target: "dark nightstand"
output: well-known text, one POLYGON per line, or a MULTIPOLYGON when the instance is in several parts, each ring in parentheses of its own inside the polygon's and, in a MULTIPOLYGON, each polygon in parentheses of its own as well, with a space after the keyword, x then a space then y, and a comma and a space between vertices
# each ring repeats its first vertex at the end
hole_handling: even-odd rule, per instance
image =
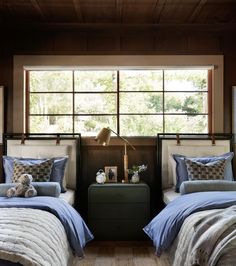
POLYGON ((144 183, 132 184, 128 184, 118 183, 112 184, 106 183, 108 184, 93 184, 88 187, 88 223, 96 239, 107 240, 135 240, 144 239, 146 236, 142 229, 149 221, 150 215, 150 194, 148 185, 144 183))

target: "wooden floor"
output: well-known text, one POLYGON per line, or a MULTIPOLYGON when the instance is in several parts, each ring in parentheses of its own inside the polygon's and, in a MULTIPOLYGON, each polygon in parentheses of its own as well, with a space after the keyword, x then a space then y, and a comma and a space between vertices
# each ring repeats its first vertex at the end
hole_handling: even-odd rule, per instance
POLYGON ((85 249, 85 258, 79 261, 76 261, 75 266, 129 266, 168 266, 170 265, 167 257, 163 256, 159 258, 155 255, 153 246, 151 242, 147 241, 139 241, 135 242, 131 241, 93 241, 87 245, 85 249))

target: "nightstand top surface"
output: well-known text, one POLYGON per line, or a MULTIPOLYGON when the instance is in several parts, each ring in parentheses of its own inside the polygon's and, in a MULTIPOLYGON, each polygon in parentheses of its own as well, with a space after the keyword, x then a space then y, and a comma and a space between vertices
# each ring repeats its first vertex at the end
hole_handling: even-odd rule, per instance
POLYGON ((138 183, 106 183, 102 184, 94 183, 89 186, 90 187, 149 187, 146 183, 142 182, 138 183))

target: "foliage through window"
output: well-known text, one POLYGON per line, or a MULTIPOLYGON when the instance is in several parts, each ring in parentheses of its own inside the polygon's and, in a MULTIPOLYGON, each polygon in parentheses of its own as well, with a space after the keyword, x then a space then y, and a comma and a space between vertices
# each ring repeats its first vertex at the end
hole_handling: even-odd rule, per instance
POLYGON ((100 129, 108 126, 123 136, 154 136, 158 133, 207 133, 209 116, 208 103, 208 69, 168 69, 166 70, 49 70, 31 70, 26 72, 27 77, 26 110, 26 123, 27 131, 31 133, 81 133, 85 136, 95 136, 100 129))

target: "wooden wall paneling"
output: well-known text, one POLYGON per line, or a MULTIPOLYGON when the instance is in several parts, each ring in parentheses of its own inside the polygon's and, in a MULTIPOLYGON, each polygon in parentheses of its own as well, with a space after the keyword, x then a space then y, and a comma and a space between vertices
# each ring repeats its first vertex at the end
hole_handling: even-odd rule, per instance
MULTIPOLYGON (((4 125, 4 108, 5 110, 4 105, 4 87, 2 86, 0 86, 0 154, 2 157, 3 153, 3 141, 4 125)), ((2 160, 0 160, 0 183, 4 182, 3 181, 2 166, 2 160)))
POLYGON ((0 86, 0 145, 3 144, 3 140, 4 126, 4 112, 5 108, 4 97, 4 87, 2 86, 0 86))
POLYGON ((88 185, 92 183, 92 182, 96 182, 96 174, 99 169, 104 169, 105 166, 117 166, 118 168, 118 180, 121 181, 123 173, 122 169, 122 154, 123 150, 121 149, 124 147, 114 146, 109 146, 105 148, 101 148, 97 146, 91 147, 84 147, 82 152, 83 156, 83 173, 85 174, 86 178, 86 184, 88 185))
MULTIPOLYGON (((2 159, 0 161, 0 183, 3 183, 4 182, 3 177, 3 170, 2 159)), ((1 158, 2 158, 3 152, 3 145, 0 144, 0 154, 1 158)))
POLYGON ((216 35, 200 34, 195 33, 194 35, 190 34, 188 37, 188 50, 194 52, 192 51, 197 51, 206 53, 211 54, 218 53, 222 52, 221 45, 221 39, 220 35, 216 35))
MULTIPOLYGON (((232 116, 232 133, 235 134, 236 137, 236 85, 232 87, 232 113, 231 118, 232 116)), ((234 143, 236 143, 236 139, 234 137, 234 143)))
MULTIPOLYGON (((2 32, 0 31, 1 40, 0 45, 0 54, 5 54, 9 51, 12 51, 13 45, 12 34, 10 32, 4 31, 2 32)), ((0 74, 1 76, 1 72, 0 74)))
POLYGON ((236 77, 235 73, 236 65, 236 36, 231 35, 228 35, 224 36, 222 44, 223 48, 224 58, 224 104, 225 122, 224 129, 225 127, 225 132, 230 133, 232 132, 235 133, 233 130, 232 125, 232 86, 236 86, 236 77))
POLYGON ((109 33, 105 33, 107 34, 102 33, 98 34, 97 32, 95 33, 89 34, 87 38, 87 50, 90 51, 119 51, 120 49, 120 43, 119 34, 109 33))
POLYGON ((44 51, 53 51, 54 43, 54 34, 53 32, 41 31, 33 31, 35 32, 27 31, 16 31, 18 32, 13 32, 11 37, 14 44, 13 46, 14 52, 14 54, 19 54, 44 53, 44 51))
POLYGON ((166 51, 164 52, 172 51, 176 53, 185 52, 186 54, 187 46, 187 38, 186 34, 182 33, 179 33, 179 34, 175 32, 163 33, 162 32, 158 34, 156 38, 155 45, 156 50, 161 51, 166 51))
POLYGON ((82 33, 75 31, 67 31, 69 32, 62 31, 58 31, 54 33, 54 51, 66 51, 71 53, 72 54, 78 51, 85 51, 87 48, 87 37, 86 33, 82 33))
POLYGON ((13 102, 13 55, 6 50, 5 52, 6 53, 2 54, 1 53, 5 51, 0 51, 0 82, 1 85, 4 85, 4 92, 5 96, 4 98, 5 112, 5 116, 6 118, 4 122, 5 124, 5 131, 8 132, 12 132, 13 124, 12 126, 13 116, 13 110, 12 106, 13 102))
MULTIPOLYGON (((232 87, 231 96, 232 94, 232 102, 231 100, 232 106, 231 110, 232 124, 232 132, 234 135, 234 144, 233 146, 234 150, 235 153, 236 149, 236 84, 235 82, 235 86, 232 87)), ((236 158, 234 155, 233 162, 233 170, 235 179, 236 181, 236 175, 235 177, 236 169, 236 158)))
POLYGON ((154 51, 155 49, 155 35, 150 34, 150 35, 145 34, 141 32, 140 32, 136 34, 127 34, 122 33, 121 38, 121 50, 126 51, 154 51))

